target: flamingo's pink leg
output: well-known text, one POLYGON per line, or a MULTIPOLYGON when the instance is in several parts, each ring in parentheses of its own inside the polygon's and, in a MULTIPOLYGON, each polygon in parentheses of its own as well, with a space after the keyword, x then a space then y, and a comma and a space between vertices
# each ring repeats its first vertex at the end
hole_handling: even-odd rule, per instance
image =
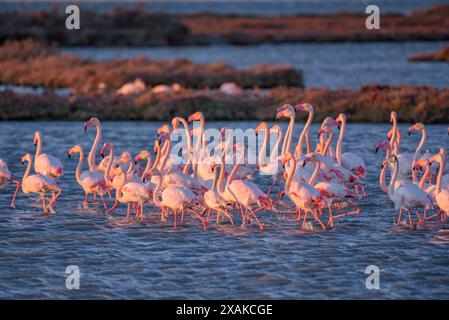
POLYGON ((203 225, 203 231, 206 231, 207 229, 207 224, 205 220, 206 219, 204 219, 196 212, 192 209, 190 209, 190 210, 195 216, 199 218, 203 225))
POLYGON ((345 213, 343 213, 333 216, 334 221, 335 220, 342 217, 350 215, 358 214, 362 211, 360 210, 362 209, 358 208, 356 210, 345 213))
POLYGON ((116 200, 111 208, 106 211, 105 213, 107 214, 111 212, 117 208, 118 206, 118 201, 116 200))
POLYGON ((111 199, 112 201, 112 197, 109 189, 107 189, 107 193, 110 201, 111 199))
POLYGON ((96 193, 94 193, 93 196, 93 200, 97 201, 96 200, 96 193))
POLYGON ((20 187, 20 182, 16 180, 11 180, 11 182, 16 184, 16 188, 10 205, 11 208, 15 208, 14 204, 16 197, 17 194, 20 187))
POLYGON ((177 210, 175 209, 173 209, 174 215, 174 229, 178 228, 177 227, 177 210))
POLYGON ((424 223, 423 222, 417 209, 415 207, 415 212, 418 218, 420 224, 424 223))
POLYGON ((331 206, 332 205, 328 204, 329 215, 328 226, 330 226, 332 229, 333 225, 333 220, 334 222, 332 211, 331 206))
POLYGON ((321 226, 324 232, 326 229, 326 228, 322 221, 321 220, 318 216, 316 210, 312 210, 312 213, 316 221, 319 222, 319 223, 321 226))
POLYGON ((87 209, 88 205, 87 207, 87 202, 88 194, 89 193, 85 192, 85 195, 83 203, 83 208, 86 209, 87 209))
POLYGON ((264 230, 264 226, 259 220, 256 214, 257 211, 260 211, 263 207, 260 208, 254 211, 250 209, 251 213, 249 214, 249 218, 251 215, 255 217, 256 222, 258 225, 260 229, 260 230, 264 230))
POLYGON ((210 218, 212 209, 210 208, 207 210, 208 214, 207 212, 206 222, 208 223, 210 218))
POLYGON ((130 217, 130 205, 132 204, 128 203, 127 208, 127 218, 130 217))
POLYGON ((42 206, 44 213, 47 213, 47 208, 45 204, 45 198, 44 193, 41 194, 42 200, 42 206))
POLYGON ((400 225, 402 214, 402 210, 404 209, 400 208, 399 212, 399 216, 398 219, 397 224, 400 225))
POLYGON ((100 194, 100 197, 102 202, 105 209, 107 209, 107 206, 105 202, 103 194, 100 194))
MULTIPOLYGON (((59 188, 57 193, 56 196, 54 196, 50 202, 47 207, 47 209, 53 205, 54 205, 54 204, 59 197, 62 191, 63 190, 59 188)), ((54 195, 54 192, 53 193, 54 195)))
POLYGON ((181 223, 184 223, 184 218, 185 214, 184 207, 182 207, 181 212, 181 223))
POLYGON ((305 225, 309 212, 308 210, 305 210, 305 212, 302 225, 301 228, 302 229, 304 229, 305 225))
POLYGON ((411 217, 411 213, 409 209, 406 209, 408 213, 409 222, 410 224, 410 228, 413 229, 413 222, 411 217))

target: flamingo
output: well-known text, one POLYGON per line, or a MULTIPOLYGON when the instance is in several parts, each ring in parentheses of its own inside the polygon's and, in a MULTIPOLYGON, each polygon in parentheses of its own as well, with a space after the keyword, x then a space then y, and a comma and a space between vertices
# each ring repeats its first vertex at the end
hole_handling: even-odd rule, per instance
POLYGON ((410 227, 413 228, 413 224, 410 209, 414 208, 420 224, 422 220, 418 212, 417 208, 424 208, 425 213, 432 205, 431 201, 424 191, 419 188, 416 184, 406 181, 396 186, 396 181, 399 170, 399 163, 396 155, 392 155, 387 161, 393 166, 392 175, 388 191, 388 195, 393 202, 395 212, 399 210, 398 225, 400 224, 403 209, 407 210, 409 219, 410 227))
POLYGON ((151 89, 151 92, 154 94, 163 94, 176 93, 181 91, 182 90, 182 86, 178 83, 173 83, 171 86, 163 84, 159 85, 156 86, 151 89))
MULTIPOLYGON (((421 139, 417 147, 412 160, 412 166, 417 161, 420 155, 420 151, 421 151, 425 143, 426 139, 426 132, 425 127, 422 123, 418 122, 419 123, 416 123, 408 129, 408 133, 409 137, 413 132, 421 132, 421 139)), ((417 181, 416 170, 412 170, 412 173, 413 181, 417 181)), ((425 156, 426 159, 430 159, 430 154, 426 153, 425 156)))
POLYGON ((206 222, 208 222, 212 211, 215 211, 217 215, 217 224, 219 221, 221 213, 230 220, 231 224, 233 224, 233 219, 232 215, 228 211, 228 207, 229 203, 221 197, 217 190, 216 191, 217 187, 219 172, 215 164, 212 164, 214 175, 213 183, 211 187, 204 195, 204 202, 206 206, 207 215, 206 222))
MULTIPOLYGON (((320 224, 323 230, 326 230, 326 227, 318 216, 317 209, 321 207, 324 202, 323 197, 317 189, 305 182, 293 180, 294 173, 296 169, 296 158, 290 154, 292 153, 287 153, 282 160, 282 164, 285 168, 287 162, 291 162, 290 166, 286 170, 285 193, 296 206, 299 218, 302 209, 305 212, 301 229, 304 229, 308 214, 311 213, 316 221, 320 224)), ((312 177, 318 174, 320 167, 319 163, 315 163, 314 173, 312 177)))
MULTIPOLYGON (((133 203, 136 209, 136 214, 142 222, 143 218, 143 207, 144 203, 149 201, 150 198, 147 187, 144 183, 131 182, 127 182, 127 175, 120 166, 116 166, 114 170, 113 174, 118 176, 119 185, 116 191, 116 202, 125 203, 128 205, 127 216, 128 218, 130 215, 130 204, 133 203)), ((108 172, 112 163, 111 161, 108 167, 108 172)), ((112 208, 107 211, 108 214, 112 208)), ((118 204, 114 204, 115 208, 118 204)))
POLYGON ((240 150, 240 156, 229 176, 225 185, 223 186, 225 169, 224 160, 224 151, 221 157, 218 157, 221 167, 217 190, 221 197, 230 202, 238 204, 240 208, 242 216, 242 227, 245 227, 245 221, 253 216, 255 219, 260 229, 263 230, 264 226, 259 220, 256 213, 262 209, 266 209, 272 206, 272 200, 266 196, 264 192, 255 184, 249 181, 234 178, 240 164, 243 160, 244 156, 243 150, 240 150), (244 213, 242 208, 245 208, 250 213, 244 213), (260 208, 253 210, 253 206, 257 206, 260 208))
POLYGON ((53 179, 45 175, 39 174, 30 175, 30 173, 32 162, 32 156, 28 153, 22 157, 22 164, 28 162, 27 168, 23 176, 22 181, 22 190, 25 194, 36 193, 41 195, 42 201, 42 206, 44 213, 50 213, 51 207, 56 201, 59 197, 62 190, 58 187, 53 179), (53 192, 57 191, 57 194, 54 196, 46 206, 45 195, 48 191, 53 192))
POLYGON ((222 84, 221 84, 218 90, 218 91, 227 95, 236 96, 242 95, 243 91, 236 83, 232 82, 227 82, 222 84))
POLYGON ((401 135, 397 123, 397 113, 393 110, 390 115, 390 121, 393 125, 391 132, 390 144, 392 148, 392 154, 397 156, 399 169, 398 176, 401 178, 410 176, 412 170, 413 162, 412 164, 413 156, 409 153, 400 153, 398 152, 401 140, 401 135))
POLYGON ((34 166, 34 171, 37 173, 54 178, 55 177, 60 177, 63 173, 63 167, 61 161, 55 157, 51 155, 45 153, 41 153, 42 147, 42 141, 40 132, 36 130, 34 137, 34 145, 37 146, 35 155, 34 166))
POLYGON ((184 188, 171 185, 166 188, 162 190, 162 179, 163 180, 161 172, 157 169, 151 171, 146 175, 155 175, 159 176, 158 183, 153 193, 153 202, 157 207, 161 208, 161 221, 164 221, 164 217, 167 212, 168 215, 168 209, 172 209, 174 216, 174 228, 177 229, 177 215, 179 211, 182 215, 181 221, 183 221, 185 210, 187 208, 202 222, 203 226, 203 230, 206 231, 207 227, 207 223, 205 219, 201 217, 198 213, 191 208, 196 202, 196 198, 192 191, 184 188), (161 200, 158 195, 158 194, 161 189, 161 200))
POLYGON ((117 94, 120 95, 132 95, 140 93, 146 89, 146 85, 145 84, 140 78, 138 78, 133 81, 135 82, 130 82, 125 84, 117 90, 117 94))
MULTIPOLYGON (((100 121, 96 117, 92 118, 84 124, 84 133, 91 127, 95 126, 96 130, 96 135, 88 156, 87 160, 89 167, 90 171, 100 172, 104 173, 105 172, 109 162, 109 158, 107 157, 103 158, 97 166, 96 161, 96 154, 99 144, 101 140, 102 129, 100 121)), ((115 156, 113 161, 118 162, 119 159, 115 156)))
POLYGON ((0 188, 4 188, 8 182, 10 182, 16 184, 16 188, 11 202, 10 205, 11 208, 15 208, 14 204, 17 193, 20 187, 20 181, 11 179, 11 174, 6 163, 1 159, 0 160, 0 188))
POLYGON ((441 211, 443 211, 447 217, 449 214, 449 190, 442 187, 442 182, 443 172, 445 167, 446 157, 445 149, 441 148, 439 153, 438 153, 429 160, 431 164, 435 162, 439 163, 439 169, 437 177, 437 181, 434 194, 436 202, 441 211))
POLYGON ((77 145, 68 150, 68 157, 70 158, 75 153, 79 153, 80 156, 75 175, 78 183, 84 190, 85 194, 83 206, 86 210, 87 206, 87 199, 89 194, 99 195, 102 201, 104 208, 107 208, 105 201, 103 196, 107 189, 106 183, 101 173, 93 171, 82 171, 82 167, 84 160, 84 153, 82 147, 77 145))
POLYGON ((340 133, 336 148, 336 158, 338 163, 343 167, 351 171, 356 174, 361 178, 364 178, 366 175, 366 167, 364 161, 357 155, 353 153, 349 152, 342 153, 342 143, 346 127, 346 116, 344 113, 340 113, 336 119, 340 125, 339 130, 340 128, 340 133))

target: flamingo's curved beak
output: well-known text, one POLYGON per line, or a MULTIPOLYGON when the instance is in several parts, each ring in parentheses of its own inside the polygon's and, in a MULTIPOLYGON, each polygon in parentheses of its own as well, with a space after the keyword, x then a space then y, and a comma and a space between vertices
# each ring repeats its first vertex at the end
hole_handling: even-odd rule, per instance
POLYGON ((376 146, 375 153, 376 155, 378 152, 379 148, 380 147, 376 146))
POLYGON ((71 153, 69 151, 67 154, 68 158, 71 158, 71 153))
POLYGON ((86 132, 88 128, 86 123, 85 125, 84 123, 84 129, 83 127, 84 134, 86 132))

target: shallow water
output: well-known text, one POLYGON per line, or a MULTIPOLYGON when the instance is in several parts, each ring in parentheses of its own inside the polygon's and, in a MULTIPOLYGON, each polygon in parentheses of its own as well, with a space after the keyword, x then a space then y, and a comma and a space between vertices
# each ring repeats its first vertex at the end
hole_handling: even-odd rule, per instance
MULTIPOLYGON (((413 232, 395 229, 393 225, 393 207, 387 196, 378 187, 378 175, 383 154, 374 154, 374 144, 382 140, 389 129, 388 125, 350 124, 344 148, 362 156, 367 166, 367 199, 359 202, 363 211, 360 215, 345 218, 337 222, 334 229, 327 232, 301 233, 292 217, 281 213, 264 213, 259 216, 267 226, 263 233, 253 226, 243 230, 237 225, 212 225, 203 233, 197 221, 191 218, 175 231, 170 223, 159 223, 158 210, 148 205, 145 209, 145 221, 125 220, 126 208, 122 205, 119 210, 109 216, 104 215, 98 204, 90 204, 90 210, 81 210, 83 194, 74 177, 74 170, 78 159, 66 159, 67 148, 79 143, 87 150, 94 137, 94 132, 83 133, 81 122, 9 122, 0 124, 1 158, 6 161, 15 176, 20 178, 24 170, 19 163, 24 152, 34 152, 33 135, 35 129, 42 130, 45 151, 58 157, 63 161, 65 174, 59 182, 64 192, 55 207, 56 215, 44 216, 37 205, 20 192, 14 210, 9 209, 13 188, 2 189, 0 195, 0 298, 171 298, 254 299, 389 298, 449 298, 449 255, 449 235, 440 230, 449 229, 447 224, 430 226, 413 232), (81 270, 80 290, 70 291, 65 288, 65 270, 68 265, 77 265, 81 270), (380 267, 380 290, 366 290, 364 268, 373 264, 380 267)), ((151 148, 158 123, 142 122, 103 122, 103 141, 112 141, 118 152, 128 150, 135 155, 139 150, 151 148)), ((437 151, 439 147, 449 145, 446 125, 427 126, 431 151, 437 151)), ((256 127, 256 122, 208 123, 215 127, 256 127)), ((402 151, 412 151, 418 142, 419 136, 406 137, 404 133, 402 151)), ((256 181, 266 190, 270 183, 269 177, 257 177, 256 181)), ((318 128, 314 124, 312 133, 318 128)))
POLYGON ((303 71, 305 87, 352 88, 356 88, 369 83, 375 83, 395 85, 403 84, 416 85, 430 85, 440 88, 449 87, 449 64, 432 62, 408 62, 407 57, 420 53, 433 52, 449 45, 448 41, 436 42, 386 42, 364 43, 322 43, 268 44, 248 46, 236 46, 222 45, 186 47, 132 48, 64 48, 60 51, 67 53, 73 53, 78 56, 91 59, 102 60, 116 58, 124 58, 128 59, 139 56, 145 56, 157 59, 187 58, 199 63, 210 63, 216 61, 223 61, 237 67, 247 67, 259 64, 291 64, 296 68, 303 71))

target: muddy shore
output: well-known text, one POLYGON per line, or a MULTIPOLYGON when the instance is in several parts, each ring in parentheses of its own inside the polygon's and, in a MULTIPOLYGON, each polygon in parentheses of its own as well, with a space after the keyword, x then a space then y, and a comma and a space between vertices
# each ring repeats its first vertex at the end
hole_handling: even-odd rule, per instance
POLYGON ((155 94, 148 90, 138 95, 125 97, 102 93, 73 93, 67 96, 59 96, 51 92, 40 94, 18 94, 10 90, 0 91, 0 120, 85 120, 95 115, 105 120, 147 120, 166 121, 176 115, 186 116, 195 111, 203 111, 208 120, 274 120, 274 109, 284 103, 294 104, 307 101, 313 104, 316 110, 315 121, 319 121, 328 116, 335 116, 340 112, 346 112, 352 122, 385 122, 391 110, 396 110, 401 121, 410 122, 421 121, 427 123, 447 123, 449 116, 449 88, 441 89, 425 86, 390 86, 369 85, 356 89, 342 89, 332 90, 321 88, 304 89, 280 87, 268 90, 245 90, 241 95, 233 96, 220 93, 215 90, 184 90, 178 93, 155 94))

